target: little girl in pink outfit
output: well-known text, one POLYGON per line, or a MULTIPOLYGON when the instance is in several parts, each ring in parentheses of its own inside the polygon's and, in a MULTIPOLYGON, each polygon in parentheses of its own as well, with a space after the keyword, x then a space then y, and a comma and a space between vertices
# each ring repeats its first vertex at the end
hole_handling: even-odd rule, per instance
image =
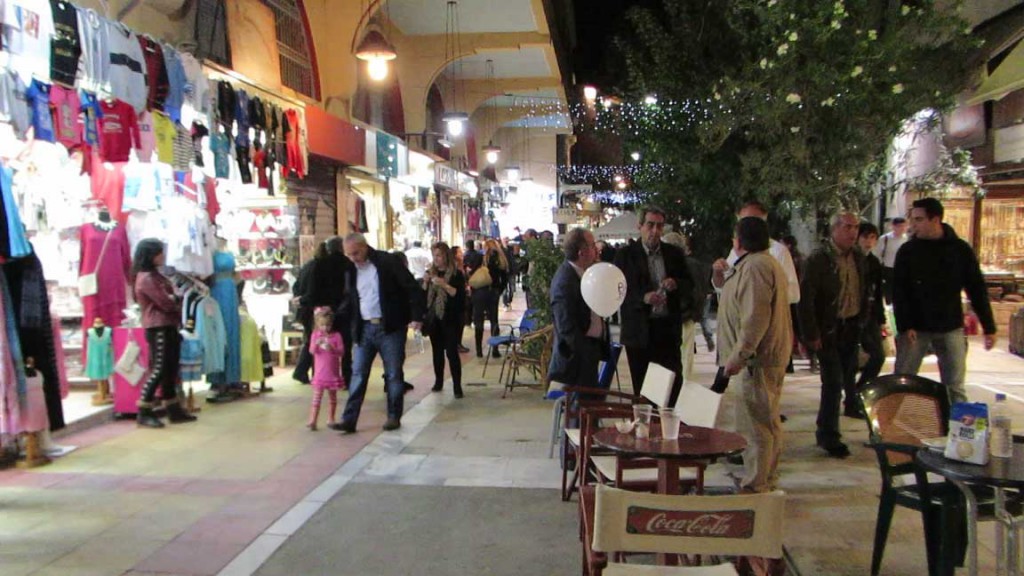
POLYGON ((329 399, 329 417, 327 427, 332 428, 336 426, 335 420, 337 408, 337 391, 347 387, 340 372, 340 361, 344 353, 344 343, 339 332, 332 331, 333 313, 329 307, 319 307, 314 312, 315 329, 310 338, 310 352, 314 359, 314 376, 312 381, 313 396, 308 429, 316 431, 323 391, 327 391, 329 399))

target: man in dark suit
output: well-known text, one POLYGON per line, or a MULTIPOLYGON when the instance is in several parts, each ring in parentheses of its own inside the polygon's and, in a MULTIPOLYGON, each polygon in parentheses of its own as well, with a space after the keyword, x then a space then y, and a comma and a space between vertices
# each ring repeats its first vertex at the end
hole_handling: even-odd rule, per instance
POLYGON ((575 228, 566 235, 563 246, 566 258, 553 277, 550 287, 550 302, 555 330, 555 342, 549 367, 549 378, 553 381, 573 386, 596 387, 598 378, 598 365, 602 355, 605 328, 603 320, 586 305, 581 294, 581 279, 583 274, 597 259, 598 255, 592 233, 582 228, 575 228))
POLYGON ((344 316, 341 312, 341 306, 346 297, 346 290, 345 278, 353 269, 352 263, 343 254, 343 239, 339 236, 335 236, 325 241, 323 251, 319 251, 315 259, 304 265, 295 289, 300 290, 299 299, 300 309, 306 314, 303 320, 304 332, 303 346, 292 378, 298 381, 309 385, 309 371, 312 366, 312 358, 308 350, 308 343, 312 327, 312 310, 317 307, 326 306, 336 311, 333 329, 341 334, 345 345, 345 351, 342 362, 342 374, 346 382, 351 381, 352 369, 352 341, 350 327, 351 319, 344 316))
POLYGON ((680 248, 661 242, 666 217, 664 211, 657 207, 649 206, 640 210, 640 239, 617 251, 614 264, 624 272, 627 284, 627 293, 621 308, 621 342, 625 346, 635 394, 640 393, 649 363, 654 362, 676 373, 670 405, 674 405, 682 385, 681 339, 683 320, 693 317, 693 308, 699 304, 693 301, 693 281, 688 270, 684 253, 680 248))
POLYGON ((425 308, 425 294, 406 267, 393 255, 369 247, 363 234, 354 233, 347 236, 344 242, 344 253, 354 265, 345 276, 346 299, 342 306, 344 317, 350 319, 353 339, 356 345, 352 379, 349 383, 349 397, 338 429, 346 433, 355 432, 366 389, 370 368, 378 352, 382 357, 387 397, 387 419, 383 430, 399 429, 404 408, 403 393, 406 327, 420 328, 425 308))

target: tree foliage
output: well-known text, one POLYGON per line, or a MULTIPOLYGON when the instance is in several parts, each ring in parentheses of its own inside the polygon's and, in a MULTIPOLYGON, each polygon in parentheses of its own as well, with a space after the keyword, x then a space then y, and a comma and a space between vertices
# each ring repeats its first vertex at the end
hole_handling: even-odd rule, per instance
POLYGON ((654 94, 658 102, 601 105, 600 116, 616 118, 617 132, 626 140, 625 150, 641 150, 645 161, 671 165, 671 174, 636 184, 652 192, 652 198, 668 207, 708 241, 729 233, 733 211, 744 198, 758 198, 774 209, 809 209, 840 203, 856 209, 857 195, 849 194, 852 184, 867 166, 880 157, 908 118, 924 108, 947 109, 967 82, 967 59, 976 42, 956 7, 941 10, 930 0, 663 0, 657 5, 630 9, 625 33, 616 40, 625 67, 618 92, 624 102, 637 103, 654 94))

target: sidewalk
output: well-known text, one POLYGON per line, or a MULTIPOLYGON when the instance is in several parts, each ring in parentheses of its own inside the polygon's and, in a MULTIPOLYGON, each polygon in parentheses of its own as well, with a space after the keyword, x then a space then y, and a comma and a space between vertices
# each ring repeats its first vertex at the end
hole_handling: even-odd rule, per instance
MULTIPOLYGON (((558 461, 547 457, 551 405, 534 389, 518 389, 501 401, 496 366, 489 367, 487 380, 480 377, 482 361, 464 354, 466 398, 455 401, 448 384, 440 395, 428 392, 433 380, 429 349, 422 355, 410 340, 406 376, 417 388, 407 396, 402 430, 383 434, 384 410, 380 364, 375 367, 357 435, 306 431, 309 389, 290 382, 283 371, 271 382, 276 391, 263 397, 218 406, 204 405, 197 423, 157 430, 137 429, 132 422, 114 422, 59 440, 80 449, 48 466, 29 471, 0 470, 0 573, 12 575, 259 574, 570 574, 580 570, 575 503, 560 502, 558 461)), ((781 484, 788 494, 785 544, 802 576, 867 574, 873 539, 879 477, 873 452, 860 446, 866 438, 865 423, 844 417, 842 424, 854 456, 842 461, 827 458, 812 442, 819 381, 803 364, 786 382, 782 411, 789 416, 781 484)), ((1024 385, 1023 360, 999 351, 985 353, 973 345, 969 360, 969 394, 986 401, 994 389, 1009 390, 1019 422, 1024 423, 1024 399, 1014 388, 1024 385)), ((920 517, 910 510, 896 511, 881 574, 924 574, 924 546, 920 517)), ((700 345, 696 380, 709 384, 714 372, 713 357, 700 345)), ((991 527, 982 525, 982 572, 992 574, 991 527)), ((712 482, 728 483, 728 467, 717 465, 708 476, 712 482)), ((731 399, 727 394, 720 416, 720 426, 731 422, 731 399)), ((522 304, 502 317, 516 324, 522 304)), ((630 388, 625 362, 620 362, 623 388, 630 388)))

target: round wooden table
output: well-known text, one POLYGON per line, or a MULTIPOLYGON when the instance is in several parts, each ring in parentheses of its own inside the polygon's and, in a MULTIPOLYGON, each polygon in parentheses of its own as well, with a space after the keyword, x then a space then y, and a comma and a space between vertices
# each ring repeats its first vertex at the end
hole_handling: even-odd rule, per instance
POLYGON ((600 430, 593 435, 594 443, 615 452, 618 456, 637 457, 648 457, 658 460, 658 492, 665 494, 678 494, 680 486, 679 481, 679 469, 684 466, 697 467, 701 470, 697 487, 698 494, 703 492, 702 472, 706 465, 718 458, 741 453, 748 446, 746 441, 740 434, 717 429, 681 425, 678 440, 666 440, 661 437, 659 426, 652 426, 651 436, 643 439, 637 438, 632 433, 623 434, 613 427, 600 430))

